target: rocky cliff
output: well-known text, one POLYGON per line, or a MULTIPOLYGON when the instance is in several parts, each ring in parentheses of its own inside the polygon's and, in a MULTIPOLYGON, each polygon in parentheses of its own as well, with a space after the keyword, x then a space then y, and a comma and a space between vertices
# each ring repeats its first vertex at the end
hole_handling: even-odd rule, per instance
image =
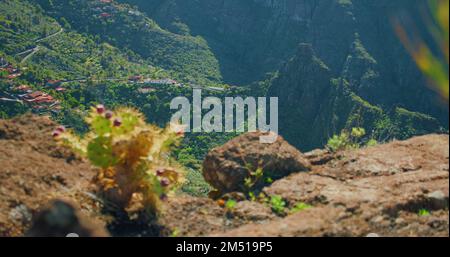
MULTIPOLYGON (((217 201, 209 198, 179 195, 167 201, 167 211, 160 218, 156 227, 136 220, 114 219, 108 214, 115 209, 100 199, 91 183, 95 170, 67 150, 56 145, 50 135, 56 124, 43 117, 25 116, 11 120, 0 120, 0 185, 0 236, 64 236, 70 232, 76 232, 83 236, 105 236, 108 232, 114 236, 165 236, 169 235, 190 236, 220 235, 227 236, 365 236, 372 233, 382 236, 448 236, 449 220, 448 204, 449 186, 449 135, 429 135, 372 147, 336 153, 320 150, 301 154, 280 138, 274 145, 256 153, 247 146, 261 147, 258 138, 249 134, 241 136, 210 152, 204 172, 223 173, 208 179, 214 185, 221 185, 221 175, 232 176, 239 171, 243 161, 254 161, 256 154, 260 154, 264 167, 283 167, 273 181, 265 185, 260 191, 268 198, 279 197, 278 203, 261 199, 251 199, 239 192, 232 192, 217 201), (223 205, 226 199, 237 201, 233 207, 223 205), (228 149, 234 149, 232 156, 222 154, 228 149), (303 163, 307 163, 309 171, 305 171, 303 163), (234 171, 229 167, 238 167, 234 171), (211 166, 212 161, 218 165, 211 166)), ((229 183, 243 183, 238 179, 229 183)))

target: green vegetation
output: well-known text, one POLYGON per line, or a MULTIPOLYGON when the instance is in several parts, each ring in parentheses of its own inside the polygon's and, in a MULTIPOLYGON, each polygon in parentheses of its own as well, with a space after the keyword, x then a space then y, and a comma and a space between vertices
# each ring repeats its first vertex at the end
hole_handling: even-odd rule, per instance
POLYGON ((39 2, 48 13, 58 20, 64 19, 71 27, 79 32, 94 35, 97 39, 105 41, 115 46, 134 51, 153 65, 169 70, 171 77, 180 80, 204 84, 221 81, 218 61, 215 58, 205 40, 200 37, 178 35, 162 29, 152 20, 135 9, 127 5, 114 3, 108 4, 103 4, 98 1, 39 0, 39 2))
MULTIPOLYGON (((107 43, 100 36, 72 29, 74 24, 69 24, 70 19, 54 16, 56 18, 49 17, 45 10, 50 7, 43 4, 44 10, 37 5, 27 1, 12 0, 0 2, 1 14, 0 32, 2 36, 0 40, 0 56, 22 71, 23 75, 12 81, 0 80, 0 98, 4 92, 8 93, 12 87, 23 84, 28 85, 35 91, 42 91, 49 94, 59 101, 62 108, 59 112, 49 113, 58 122, 72 128, 81 135, 88 131, 88 127, 84 120, 92 105, 101 103, 110 108, 121 106, 135 107, 145 114, 148 122, 162 126, 168 123, 171 115, 169 103, 176 96, 192 97, 192 90, 188 83, 190 79, 173 70, 166 70, 154 65, 150 58, 146 59, 129 48, 120 49, 113 45, 123 46, 114 42, 107 43), (185 78, 183 87, 167 85, 154 86, 148 93, 142 93, 138 90, 144 85, 129 82, 128 77, 138 75, 146 79, 185 78), (21 64, 24 55, 15 56, 15 53, 35 47, 38 44, 40 50, 21 64), (44 84, 51 79, 63 80, 64 92, 58 92, 44 84), (35 41, 58 32, 61 28, 65 30, 50 38, 37 42, 35 41)), ((205 195, 211 190, 201 175, 201 162, 210 148, 223 144, 234 136, 234 134, 221 134, 198 133, 187 135, 172 155, 182 165, 188 168, 187 177, 190 181, 182 186, 182 191, 194 195, 205 195)), ((0 118, 8 118, 30 111, 30 107, 16 102, 0 101, 0 118)), ((205 96, 209 94, 220 97, 237 94, 242 95, 249 94, 244 90, 230 89, 223 92, 204 92, 205 96)), ((208 80, 204 85, 219 87, 225 86, 208 80)), ((176 45, 170 44, 164 47, 178 49, 176 45)), ((131 9, 128 7, 120 8, 124 12, 131 9)), ((81 15, 77 9, 72 15, 81 15)), ((183 74, 191 73, 184 71, 183 74)))
POLYGON ((227 200, 225 204, 225 208, 230 211, 231 211, 236 207, 237 203, 237 201, 230 199, 231 200, 227 200))
POLYGON ((46 36, 58 31, 60 28, 58 24, 54 20, 49 17, 41 15, 41 9, 35 5, 30 4, 28 1, 10 0, 0 2, 0 50, 7 54, 15 54, 24 51, 33 47, 35 40, 46 36))
POLYGON ((245 187, 250 191, 258 184, 263 177, 264 175, 263 169, 261 167, 257 168, 254 172, 252 169, 252 167, 247 167, 247 169, 249 172, 249 177, 245 178, 244 183, 245 187))
POLYGON ((356 149, 360 148, 363 145, 369 146, 373 146, 377 144, 377 141, 373 138, 364 143, 363 139, 366 134, 365 128, 354 127, 350 133, 344 129, 340 135, 335 135, 328 140, 327 146, 331 151, 335 152, 343 150, 356 149))
POLYGON ((113 112, 106 110, 104 106, 100 105, 92 109, 87 119, 90 128, 90 132, 85 137, 81 138, 62 127, 56 129, 53 134, 56 139, 63 144, 69 146, 77 153, 88 158, 93 165, 98 167, 99 171, 96 178, 96 183, 102 195, 119 208, 128 212, 146 211, 150 214, 160 213, 162 209, 161 203, 182 184, 184 170, 172 160, 167 159, 167 155, 173 146, 177 145, 180 134, 175 124, 163 130, 155 126, 146 124, 141 114, 132 109, 126 108, 119 109, 113 112))
POLYGON ((270 205, 272 209, 275 213, 279 215, 283 215, 285 213, 286 203, 281 196, 277 195, 273 195, 270 199, 270 205))
POLYGON ((426 209, 420 209, 418 213, 418 215, 422 217, 429 216, 431 214, 430 211, 429 211, 426 209))
POLYGON ((294 205, 294 206, 290 211, 291 214, 295 213, 308 209, 312 208, 312 206, 308 204, 301 202, 294 205))

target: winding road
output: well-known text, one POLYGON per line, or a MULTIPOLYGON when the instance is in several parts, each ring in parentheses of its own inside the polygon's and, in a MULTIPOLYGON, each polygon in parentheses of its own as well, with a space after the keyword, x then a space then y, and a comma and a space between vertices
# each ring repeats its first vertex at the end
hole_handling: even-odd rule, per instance
POLYGON ((38 43, 50 38, 54 37, 62 33, 63 31, 64 33, 64 29, 62 28, 57 32, 52 34, 40 39, 39 39, 34 42, 38 43))
MULTIPOLYGON (((40 46, 38 45, 32 48, 16 54, 14 55, 19 56, 25 54, 27 54, 23 59, 22 60, 20 63, 22 64, 26 62, 26 61, 40 50, 40 46), (27 53, 30 53, 28 54, 27 53)), ((54 37, 64 32, 64 30, 62 27, 59 31, 45 37, 38 39, 33 42, 38 43, 43 41, 54 37)))
POLYGON ((27 60, 40 50, 40 47, 38 46, 34 47, 36 48, 31 49, 31 51, 28 55, 24 57, 20 63, 21 64, 25 63, 27 60))

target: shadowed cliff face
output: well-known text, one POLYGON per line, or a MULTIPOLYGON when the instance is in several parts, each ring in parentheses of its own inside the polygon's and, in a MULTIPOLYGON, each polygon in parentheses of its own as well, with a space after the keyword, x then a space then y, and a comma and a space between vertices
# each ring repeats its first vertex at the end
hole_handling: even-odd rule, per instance
POLYGON ((316 11, 320 6, 312 0, 301 1, 284 4, 285 1, 273 1, 273 4, 254 0, 220 0, 210 1, 206 0, 194 1, 172 0, 123 0, 121 1, 137 5, 164 28, 176 33, 189 33, 204 37, 220 62, 222 74, 226 82, 244 85, 263 78, 265 73, 277 70, 294 52, 299 42, 309 41, 310 35, 311 19, 316 15, 316 11))
POLYGON ((332 71, 322 60, 318 58, 311 45, 307 44, 301 44, 297 52, 281 70, 278 76, 274 79, 268 92, 269 96, 279 97, 279 114, 280 134, 291 144, 304 151, 322 147, 333 134, 339 134, 342 129, 350 130, 354 127, 362 127, 369 132, 371 137, 379 141, 383 141, 393 138, 405 139, 415 135, 425 134, 431 132, 439 132, 441 128, 438 121, 430 116, 415 112, 409 111, 396 105, 392 105, 382 108, 362 98, 361 93, 365 89, 360 89, 355 81, 365 81, 367 85, 372 86, 374 82, 366 79, 367 73, 372 74, 371 67, 375 66, 373 59, 367 59, 359 57, 358 43, 355 43, 341 77, 333 77, 332 71))

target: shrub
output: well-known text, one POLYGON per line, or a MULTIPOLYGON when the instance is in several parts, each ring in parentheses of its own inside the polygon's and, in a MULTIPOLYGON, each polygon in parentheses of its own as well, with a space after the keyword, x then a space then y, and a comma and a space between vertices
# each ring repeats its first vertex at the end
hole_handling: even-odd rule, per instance
POLYGON ((129 214, 140 211, 146 211, 150 214, 159 214, 162 210, 162 201, 166 200, 183 182, 183 169, 170 158, 170 149, 177 144, 182 135, 180 127, 173 124, 165 129, 146 124, 141 114, 133 109, 129 108, 120 108, 114 112, 106 110, 100 105, 92 109, 86 120, 90 128, 90 132, 82 139, 70 131, 66 131, 63 127, 55 130, 54 135, 60 143, 69 146, 79 154, 85 157, 95 166, 99 168, 95 181, 101 194, 104 198, 129 214))
POLYGON ((281 215, 285 213, 285 209, 286 203, 281 196, 277 195, 273 195, 272 197, 271 195, 270 204, 272 209, 276 214, 281 215))
POLYGON ((357 149, 364 145, 369 146, 373 146, 377 144, 377 141, 374 139, 369 139, 365 144, 363 139, 366 134, 365 128, 354 127, 350 133, 344 129, 340 135, 335 135, 327 141, 327 148, 334 152, 340 151, 342 150, 357 149))
POLYGON ((312 208, 312 206, 308 204, 301 202, 297 203, 290 211, 291 214, 296 213, 307 209, 312 208))
POLYGON ((328 148, 332 151, 335 152, 341 150, 347 149, 348 148, 350 143, 349 136, 347 132, 341 132, 341 134, 339 135, 335 135, 331 138, 328 140, 327 147, 328 148))
POLYGON ((229 199, 225 204, 225 208, 230 211, 234 209, 236 207, 237 201, 235 200, 229 199))
POLYGON ((418 213, 418 215, 424 217, 424 216, 428 216, 430 215, 430 211, 429 211, 425 209, 420 209, 418 213))

